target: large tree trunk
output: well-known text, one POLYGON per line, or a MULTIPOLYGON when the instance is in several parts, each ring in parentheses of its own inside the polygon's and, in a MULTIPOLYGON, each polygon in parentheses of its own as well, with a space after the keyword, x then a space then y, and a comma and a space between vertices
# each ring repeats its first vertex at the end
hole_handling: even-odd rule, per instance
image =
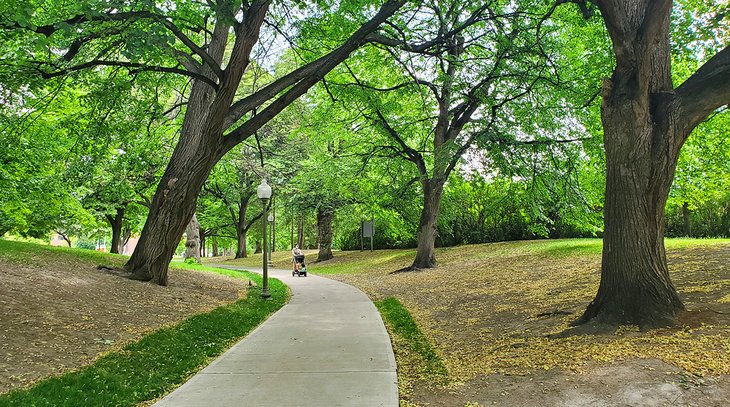
MULTIPOLYGON (((210 149, 209 144, 200 136, 185 137, 186 131, 184 130, 154 197, 149 213, 136 248, 125 268, 132 273, 131 278, 146 281, 150 280, 161 285, 166 285, 168 266, 186 226, 194 213, 197 197, 206 179, 218 158, 210 149)), ((186 121, 194 115, 189 112, 186 116, 186 121)))
POLYGON ((120 253, 123 251, 121 249, 123 245, 122 238, 122 234, 123 220, 125 211, 125 207, 117 207, 116 210, 115 216, 107 215, 106 214, 106 218, 109 223, 112 230, 112 239, 110 253, 120 253))
POLYGON ((682 142, 684 128, 678 127, 680 111, 676 108, 669 64, 669 8, 659 15, 646 4, 637 7, 626 4, 602 9, 607 21, 617 55, 617 66, 611 79, 604 82, 602 111, 607 167, 604 214, 604 231, 601 280, 597 295, 577 323, 583 323, 594 318, 609 324, 635 324, 644 328, 672 324, 678 311, 683 309, 683 305, 669 277, 664 245, 664 211, 682 142))
POLYGON ((186 235, 186 240, 185 247, 186 245, 185 259, 194 258, 197 263, 201 263, 201 246, 200 225, 195 214, 194 213, 185 231, 186 235))
POLYGON ((611 79, 604 82, 602 113, 607 163, 604 245, 600 287, 596 297, 575 324, 583 323, 595 318, 612 323, 626 323, 649 327, 671 324, 683 306, 669 278, 664 247, 664 209, 680 150, 690 132, 720 106, 730 103, 730 47, 726 47, 711 58, 678 88, 673 89, 670 66, 669 22, 672 0, 643 0, 637 1, 597 2, 611 38, 616 59, 616 67, 611 79))
POLYGON ((317 261, 323 261, 331 259, 334 257, 331 250, 333 233, 332 225, 335 215, 334 211, 327 209, 318 209, 317 214, 318 237, 319 245, 319 251, 317 261))
POLYGON ((417 235, 417 250, 416 257, 411 268, 418 269, 432 268, 437 266, 435 255, 435 241, 437 234, 437 223, 440 207, 444 183, 440 181, 436 181, 428 179, 422 182, 423 188, 424 200, 417 235))
POLYGON ((213 257, 218 257, 219 255, 219 250, 217 238, 216 236, 212 236, 212 253, 213 257))

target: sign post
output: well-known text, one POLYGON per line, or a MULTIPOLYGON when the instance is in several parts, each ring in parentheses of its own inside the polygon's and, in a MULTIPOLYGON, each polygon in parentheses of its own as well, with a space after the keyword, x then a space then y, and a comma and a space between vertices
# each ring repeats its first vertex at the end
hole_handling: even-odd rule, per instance
POLYGON ((363 246, 363 242, 362 237, 370 237, 371 251, 375 250, 374 249, 374 245, 373 241, 374 235, 374 218, 370 221, 362 221, 361 246, 361 251, 364 250, 363 246))

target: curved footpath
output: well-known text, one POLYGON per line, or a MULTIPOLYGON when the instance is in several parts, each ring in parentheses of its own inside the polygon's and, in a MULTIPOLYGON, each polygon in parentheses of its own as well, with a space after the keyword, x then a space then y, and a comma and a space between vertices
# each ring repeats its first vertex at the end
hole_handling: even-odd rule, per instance
MULTIPOLYGON (((292 292, 291 300, 250 334, 176 390, 154 405, 159 407, 294 406, 328 407, 333 406, 399 406, 395 361, 389 337, 377 309, 365 294, 355 287, 319 276, 291 277, 291 271, 275 269, 268 274, 287 283, 292 292)), ((245 269, 229 266, 217 266, 233 269, 245 269)))

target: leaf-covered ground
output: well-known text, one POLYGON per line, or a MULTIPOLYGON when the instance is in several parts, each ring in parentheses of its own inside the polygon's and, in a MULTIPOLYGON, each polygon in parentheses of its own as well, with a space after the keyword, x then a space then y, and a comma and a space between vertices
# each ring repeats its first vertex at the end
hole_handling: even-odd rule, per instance
MULTIPOLYGON (((643 332, 634 327, 622 327, 607 334, 575 336, 566 331, 569 322, 579 316, 596 293, 599 280, 601 241, 595 239, 552 241, 511 242, 437 249, 438 268, 424 271, 389 274, 412 263, 414 251, 341 252, 331 261, 311 265, 310 270, 360 287, 376 300, 394 296, 401 301, 434 344, 449 371, 449 386, 443 387, 418 377, 401 377, 401 393, 406 401, 424 406, 503 405, 670 405, 721 406, 730 395, 730 240, 666 240, 672 278, 688 310, 680 316, 680 327, 643 332)), ((400 348, 399 363, 414 363, 400 348)))
POLYGON ((86 365, 108 351, 115 349, 161 327, 172 325, 192 315, 211 310, 246 296, 248 282, 214 274, 171 269, 168 287, 134 281, 97 270, 97 264, 122 266, 125 257, 105 255, 91 251, 67 250, 0 240, 0 394, 43 378, 86 365))

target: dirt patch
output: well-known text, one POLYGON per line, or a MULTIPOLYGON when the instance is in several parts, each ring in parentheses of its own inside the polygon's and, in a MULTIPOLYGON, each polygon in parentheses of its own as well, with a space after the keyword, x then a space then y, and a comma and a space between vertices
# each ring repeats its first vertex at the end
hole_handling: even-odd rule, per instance
POLYGON ((401 262, 385 263, 383 269, 366 269, 363 273, 332 275, 336 279, 356 285, 376 299, 394 295, 407 307, 423 331, 431 339, 449 371, 450 385, 444 388, 411 376, 400 389, 403 399, 420 406, 463 406, 468 404, 515 406, 554 405, 639 406, 670 405, 725 406, 730 387, 730 244, 722 243, 667 250, 671 276, 688 310, 679 317, 680 325, 674 328, 640 332, 636 326, 584 335, 569 329, 568 324, 580 315, 595 295, 600 278, 600 253, 594 250, 550 251, 550 245, 561 243, 549 242, 506 243, 447 249, 437 252, 439 268, 411 273, 388 274, 404 266, 401 262))
POLYGON ((640 406, 645 407, 676 406, 725 406, 730 395, 726 378, 709 377, 705 378, 689 375, 677 368, 655 359, 643 360, 631 360, 600 366, 591 366, 584 374, 556 369, 539 372, 526 376, 510 376, 499 374, 479 376, 455 389, 438 389, 419 383, 414 390, 414 402, 431 407, 445 407, 462 406, 467 402, 484 406, 541 406, 586 407, 640 406))
POLYGON ((0 259, 0 389, 0 393, 28 385, 37 380, 86 365, 103 354, 140 338, 146 333, 178 322, 192 315, 210 310, 246 295, 246 283, 242 281, 210 273, 170 270, 169 285, 165 287, 134 281, 95 269, 97 264, 62 255, 53 264, 22 264, 0 259))

